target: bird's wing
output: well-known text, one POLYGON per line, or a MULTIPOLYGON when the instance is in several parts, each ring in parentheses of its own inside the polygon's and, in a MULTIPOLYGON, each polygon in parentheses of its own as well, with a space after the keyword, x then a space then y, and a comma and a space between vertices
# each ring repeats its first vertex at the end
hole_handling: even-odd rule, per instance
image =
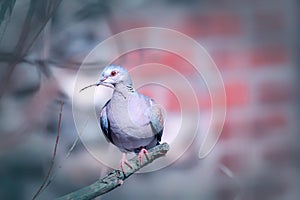
POLYGON ((107 117, 107 106, 110 101, 110 99, 103 107, 101 112, 100 119, 100 123, 102 131, 104 135, 108 142, 109 142, 113 143, 112 136, 111 137, 110 123, 107 117))
POLYGON ((150 111, 148 115, 149 117, 151 126, 153 130, 157 137, 158 141, 161 141, 162 133, 163 135, 164 121, 164 117, 162 107, 158 104, 156 104, 151 98, 150 101, 150 111))

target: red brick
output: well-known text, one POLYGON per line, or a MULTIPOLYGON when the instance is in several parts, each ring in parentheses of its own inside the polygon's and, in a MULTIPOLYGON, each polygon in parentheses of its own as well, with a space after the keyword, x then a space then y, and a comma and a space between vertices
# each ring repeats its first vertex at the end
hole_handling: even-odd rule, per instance
POLYGON ((148 86, 142 86, 144 87, 137 88, 138 92, 140 92, 140 93, 150 97, 154 99, 155 98, 156 100, 154 90, 153 86, 146 85, 148 86))
POLYGON ((196 97, 195 98, 191 97, 187 97, 186 91, 185 91, 183 87, 181 90, 175 92, 177 93, 175 94, 168 90, 165 94, 166 100, 166 107, 168 110, 169 111, 176 112, 187 111, 192 112, 196 112, 199 107, 196 97))
POLYGON ((160 86, 152 85, 148 85, 138 89, 139 92, 143 94, 151 97, 151 98, 155 99, 156 102, 161 105, 169 112, 180 112, 181 110, 181 106, 179 100, 177 99, 181 97, 177 96, 169 90, 165 88, 161 88, 162 87, 160 86), (161 87, 159 88, 155 88, 157 87, 161 87))
POLYGON ((250 62, 251 66, 255 67, 258 66, 272 66, 273 68, 273 65, 286 65, 288 62, 288 53, 287 49, 283 46, 264 46, 262 47, 256 47, 250 50, 249 54, 250 56, 250 62))
POLYGON ((156 49, 152 49, 148 48, 150 49, 143 49, 142 53, 142 58, 145 63, 160 63, 159 61, 164 53, 164 51, 162 50, 156 49))
POLYGON ((223 37, 231 37, 240 36, 242 33, 243 29, 241 21, 241 16, 230 13, 211 13, 207 14, 197 14, 189 16, 185 21, 185 22, 180 29, 182 31, 192 37, 214 37, 218 36, 223 37))
POLYGON ((122 20, 114 20, 112 23, 112 25, 115 25, 111 28, 114 29, 116 27, 118 27, 114 30, 117 34, 117 32, 120 32, 135 28, 145 27, 149 26, 147 22, 144 19, 140 18, 130 18, 122 16, 123 17, 122 20))
MULTIPOLYGON (((226 119, 224 124, 222 130, 220 137, 221 140, 228 139, 232 137, 232 132, 230 124, 228 120, 229 119, 226 119)), ((216 127, 218 127, 221 125, 219 124, 215 124, 216 127)))
POLYGON ((166 107, 167 111, 176 112, 180 112, 181 110, 181 106, 177 98, 172 92, 168 91, 167 92, 167 103, 166 107))
POLYGON ((112 62, 114 64, 121 65, 127 68, 128 70, 133 67, 142 63, 142 51, 138 50, 135 50, 122 55, 112 62))
POLYGON ((270 105, 279 104, 290 103, 293 99, 293 90, 292 88, 289 84, 285 82, 275 81, 269 81, 271 82, 266 82, 259 85, 258 92, 259 90, 258 98, 258 102, 265 105, 270 105))
POLYGON ((225 86, 226 96, 227 106, 232 107, 236 107, 245 106, 249 104, 250 100, 250 89, 248 84, 244 81, 234 81, 236 82, 226 83, 225 82, 225 86))
POLYGON ((165 51, 161 51, 161 56, 158 62, 165 65, 169 66, 183 75, 191 75, 197 72, 193 66, 183 58, 179 55, 169 52, 165 51))
POLYGON ((200 110, 209 109, 211 108, 211 99, 209 94, 207 93, 202 93, 204 94, 199 94, 197 95, 199 107, 200 107, 200 110))
MULTIPOLYGON (((144 64, 151 63, 157 63, 168 66, 169 67, 173 69, 179 73, 183 75, 191 75, 198 72, 195 69, 192 65, 179 55, 166 51, 154 49, 140 49, 142 50, 137 50, 129 52, 123 55, 122 55, 112 62, 112 63, 121 65, 125 67, 130 70, 134 67, 144 64)), ((148 76, 167 75, 169 74, 163 74, 164 72, 169 73, 169 71, 165 70, 163 71, 147 70, 145 75, 148 76)))
POLYGON ((213 51, 211 54, 212 59, 220 70, 230 70, 240 68, 245 68, 243 67, 247 66, 248 60, 248 53, 241 49, 218 49, 220 50, 213 51))
POLYGON ((136 66, 148 63, 157 63, 159 59, 157 58, 160 56, 161 56, 160 50, 150 49, 137 49, 139 50, 134 50, 122 55, 113 61, 112 63, 121 65, 127 67, 127 69, 131 69, 132 67, 136 67, 136 66))
POLYGON ((189 106, 193 104, 189 103, 189 99, 183 98, 182 94, 176 94, 176 95, 171 91, 158 85, 154 85, 150 84, 152 85, 147 85, 138 89, 139 92, 145 95, 149 96, 154 99, 155 99, 156 102, 161 105, 169 112, 181 112, 181 109, 191 109, 189 106), (179 99, 177 98, 182 98, 180 102, 184 105, 180 105, 179 99))
POLYGON ((139 92, 152 98, 155 99, 156 102, 161 105, 169 112, 180 112, 181 110, 181 106, 178 99, 177 98, 172 92, 165 88, 162 88, 161 86, 152 84, 150 85, 146 85, 138 89, 139 92))
POLYGON ((265 135, 266 134, 273 134, 275 130, 276 131, 286 131, 286 130, 288 126, 288 118, 284 113, 280 112, 272 112, 268 113, 259 113, 255 119, 253 119, 253 132, 254 136, 260 137, 265 135))
POLYGON ((233 118, 229 116, 227 116, 227 118, 225 121, 222 131, 220 139, 223 140, 225 140, 238 137, 245 137, 245 136, 250 134, 252 130, 252 124, 250 119, 248 118, 250 117, 245 117, 233 118))

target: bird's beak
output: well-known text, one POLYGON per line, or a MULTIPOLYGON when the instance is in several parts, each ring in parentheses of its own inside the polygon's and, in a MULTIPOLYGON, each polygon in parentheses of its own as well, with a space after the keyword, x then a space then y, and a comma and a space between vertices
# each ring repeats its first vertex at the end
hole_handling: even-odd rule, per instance
POLYGON ((98 85, 100 85, 104 83, 106 82, 104 81, 108 78, 106 77, 102 77, 99 82, 98 85))
POLYGON ((106 84, 105 83, 105 79, 106 81, 107 77, 102 77, 99 81, 99 82, 95 84, 97 86, 106 84))

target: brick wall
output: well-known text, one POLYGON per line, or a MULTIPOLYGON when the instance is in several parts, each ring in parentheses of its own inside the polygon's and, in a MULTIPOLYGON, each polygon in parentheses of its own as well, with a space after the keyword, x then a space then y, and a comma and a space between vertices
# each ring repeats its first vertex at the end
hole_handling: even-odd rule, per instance
MULTIPOLYGON (((293 111, 296 104, 295 97, 297 74, 294 52, 294 45, 296 36, 294 23, 297 12, 294 1, 289 1, 261 1, 216 1, 202 2, 193 7, 180 12, 173 7, 169 8, 165 5, 161 5, 158 12, 165 9, 165 13, 160 16, 149 16, 149 13, 154 12, 151 8, 145 13, 137 13, 139 17, 133 18, 122 12, 114 15, 122 17, 120 30, 148 26, 160 26, 177 30, 195 39, 206 48, 218 67, 224 80, 227 97, 227 119, 223 133, 223 140, 235 130, 239 130, 234 134, 243 134, 238 127, 242 125, 251 128, 252 135, 264 134, 264 130, 277 130, 281 128, 282 132, 290 132, 296 124, 293 111), (170 19, 172 15, 176 20, 168 24, 164 21, 170 19), (248 114, 243 121, 239 115, 248 114), (260 127, 261 131, 255 131, 256 127, 260 127), (166 19, 157 20, 166 15, 166 19)), ((132 52, 122 56, 122 59, 113 62, 124 65, 129 69, 141 64, 155 62, 167 65, 187 76, 193 73, 192 68, 188 62, 176 55, 167 52, 150 50, 132 52)), ((210 107, 205 93, 200 93, 198 102, 203 109, 210 107)), ((167 78, 166 74, 153 71, 152 75, 148 73, 143 76, 161 76, 167 78)))
MULTIPOLYGON (((295 199, 298 194, 294 189, 297 180, 290 177, 295 157, 291 157, 297 149, 294 142, 298 130, 296 92, 298 79, 295 46, 297 36, 295 24, 298 10, 296 1, 291 0, 267 1, 218 1, 203 1, 188 8, 179 9, 175 6, 160 5, 156 11, 159 15, 151 15, 154 6, 143 13, 138 12, 134 19, 121 12, 115 16, 122 16, 122 29, 146 26, 158 26, 175 29, 195 39, 206 48, 218 67, 224 80, 227 97, 227 116, 219 143, 205 161, 215 168, 224 164, 235 174, 241 175, 244 188, 247 195, 242 199, 281 199, 288 198, 295 199), (274 178, 282 169, 285 173, 279 178, 274 178), (159 12, 163 10, 163 14, 159 12)), ((142 63, 156 62, 170 66, 188 77, 193 73, 190 65, 181 58, 170 53, 147 50, 130 53, 124 56, 126 61, 116 60, 116 63, 124 64, 129 69, 142 63)), ((209 113, 211 104, 207 92, 199 90, 197 97, 202 113, 209 113)), ((232 199, 237 190, 232 187, 227 188, 221 184, 215 193, 220 194, 220 199, 232 199)), ((179 105, 176 101, 169 103, 175 96, 171 93, 162 96, 167 99, 166 107, 168 111, 178 112, 179 105)), ((152 76, 162 76, 162 78, 173 78, 154 70, 153 74, 141 74, 140 78, 152 76)), ((155 96, 150 88, 142 90, 147 94, 155 96)), ((215 180, 222 182, 222 178, 215 180)), ((204 172, 199 169, 200 174, 204 172)))

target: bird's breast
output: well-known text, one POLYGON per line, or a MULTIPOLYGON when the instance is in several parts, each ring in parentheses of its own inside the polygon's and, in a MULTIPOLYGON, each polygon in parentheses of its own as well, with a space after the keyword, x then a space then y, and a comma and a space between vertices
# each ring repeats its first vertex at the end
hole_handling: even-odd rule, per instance
POLYGON ((150 124, 149 118, 147 114, 149 107, 144 99, 139 98, 137 95, 133 95, 126 99, 121 99, 116 100, 112 99, 108 111, 108 120, 109 118, 111 128, 115 134, 129 134, 138 137, 149 137, 153 136, 153 133, 150 124))

